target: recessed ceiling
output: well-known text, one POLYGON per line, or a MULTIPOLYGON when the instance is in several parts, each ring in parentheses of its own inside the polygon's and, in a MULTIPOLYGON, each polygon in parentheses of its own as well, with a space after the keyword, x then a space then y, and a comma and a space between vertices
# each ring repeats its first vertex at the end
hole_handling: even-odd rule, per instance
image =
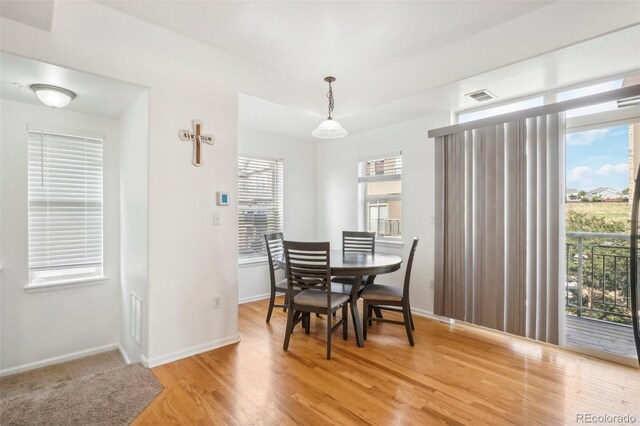
POLYGON ((74 92, 77 96, 65 109, 73 111, 116 118, 120 116, 146 89, 140 86, 84 72, 57 66, 2 52, 0 56, 0 98, 39 105, 43 105, 29 87, 33 84, 46 84, 63 87, 74 92))
MULTIPOLYGON (((635 26, 514 64, 378 106, 362 110, 340 118, 341 123, 351 134, 431 114, 480 108, 561 88, 640 72, 640 26, 635 26), (464 94, 485 88, 498 97, 481 105, 464 94)), ((290 125, 293 116, 290 108, 251 97, 241 96, 240 121, 242 126, 301 140, 314 140, 309 134, 316 124, 323 119, 322 115, 296 110, 295 126, 290 125)))
POLYGON ((314 84, 322 83, 322 77, 330 74, 340 76, 383 67, 392 62, 403 61, 441 48, 550 3, 538 1, 514 2, 495 1, 467 2, 232 2, 158 1, 150 7, 149 2, 131 1, 104 1, 108 6, 263 64, 268 64, 301 80, 314 84))

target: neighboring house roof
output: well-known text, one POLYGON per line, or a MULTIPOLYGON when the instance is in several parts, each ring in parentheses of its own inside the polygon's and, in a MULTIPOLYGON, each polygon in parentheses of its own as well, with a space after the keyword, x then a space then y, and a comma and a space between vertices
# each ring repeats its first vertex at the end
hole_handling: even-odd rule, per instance
POLYGON ((578 189, 572 188, 567 188, 566 191, 567 194, 574 194, 574 193, 576 194, 580 192, 578 189))
POLYGON ((607 193, 612 194, 616 194, 620 195, 622 194, 618 191, 612 188, 608 187, 599 187, 588 192, 587 195, 589 196, 593 196, 602 194, 607 193))

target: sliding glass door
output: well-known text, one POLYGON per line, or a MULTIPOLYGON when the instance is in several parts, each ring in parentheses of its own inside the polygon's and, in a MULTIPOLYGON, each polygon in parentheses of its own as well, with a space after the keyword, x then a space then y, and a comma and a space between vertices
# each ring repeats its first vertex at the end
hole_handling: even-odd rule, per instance
POLYGON ((565 323, 566 344, 575 349, 612 358, 635 360, 637 356, 634 337, 632 309, 633 305, 631 236, 633 195, 636 185, 636 174, 640 160, 640 120, 609 121, 611 115, 606 113, 580 117, 568 121, 566 144, 566 192, 565 196, 566 246, 565 323))

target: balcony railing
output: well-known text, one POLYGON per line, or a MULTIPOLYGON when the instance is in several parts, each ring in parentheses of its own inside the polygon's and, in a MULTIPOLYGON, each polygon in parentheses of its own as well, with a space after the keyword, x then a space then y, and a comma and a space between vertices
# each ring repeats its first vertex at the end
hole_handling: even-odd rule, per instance
POLYGON ((369 219, 369 232, 376 232, 378 236, 398 236, 402 235, 401 223, 401 219, 369 219))
POLYGON ((630 236, 626 234, 592 233, 581 232, 566 232, 566 279, 565 300, 567 313, 583 317, 594 318, 617 323, 631 324, 630 273, 630 236))

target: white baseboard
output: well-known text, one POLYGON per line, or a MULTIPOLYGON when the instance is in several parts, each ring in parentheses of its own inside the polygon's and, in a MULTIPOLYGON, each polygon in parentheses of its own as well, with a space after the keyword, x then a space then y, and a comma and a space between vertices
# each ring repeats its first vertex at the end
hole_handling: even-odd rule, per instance
POLYGON ((267 294, 262 294, 238 299, 238 304, 243 304, 261 300, 267 299, 270 297, 270 293, 265 293, 267 294))
POLYGON ((195 346, 171 353, 152 358, 143 357, 143 364, 148 368, 152 368, 175 361, 219 348, 225 346, 240 342, 240 337, 238 333, 236 335, 220 339, 203 344, 195 346))
POLYGON ((120 345, 118 345, 118 349, 121 356, 127 365, 131 364, 131 362, 126 352, 122 346, 120 345))
POLYGON ((7 376, 27 371, 34 369, 65 362, 108 351, 115 349, 121 350, 119 344, 115 343, 111 344, 75 352, 42 360, 24 364, 18 366, 0 370, 0 377, 7 376))
POLYGON ((144 367, 148 369, 149 367, 149 363, 147 357, 145 355, 141 355, 141 362, 144 367))
POLYGON ((424 317, 448 324, 453 324, 455 323, 455 319, 445 317, 434 314, 431 312, 425 310, 414 308, 412 306, 411 311, 412 313, 418 316, 424 317))

